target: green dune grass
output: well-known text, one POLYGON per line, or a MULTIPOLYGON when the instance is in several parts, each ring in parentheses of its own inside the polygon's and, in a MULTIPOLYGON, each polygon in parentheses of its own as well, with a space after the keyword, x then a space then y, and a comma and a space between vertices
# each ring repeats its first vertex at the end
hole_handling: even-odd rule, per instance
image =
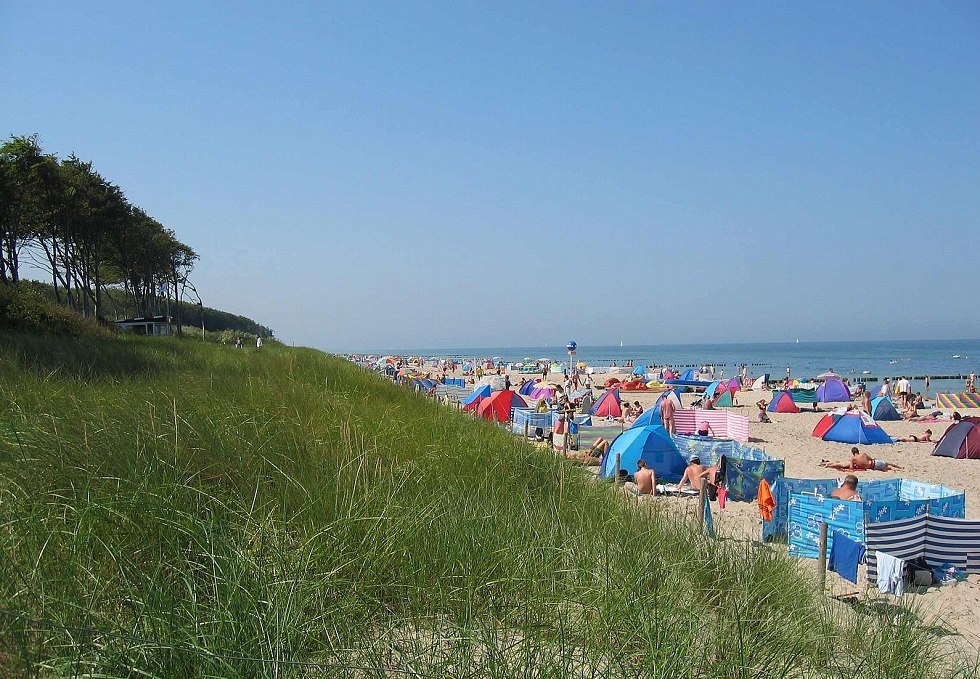
POLYGON ((710 540, 680 518, 633 506, 575 468, 491 425, 442 408, 343 361, 312 350, 272 347, 243 350, 184 340, 95 337, 60 338, 6 333, 0 344, 0 676, 161 677, 458 676, 943 677, 970 675, 907 615, 864 616, 817 595, 809 579, 780 551, 732 540, 710 540))

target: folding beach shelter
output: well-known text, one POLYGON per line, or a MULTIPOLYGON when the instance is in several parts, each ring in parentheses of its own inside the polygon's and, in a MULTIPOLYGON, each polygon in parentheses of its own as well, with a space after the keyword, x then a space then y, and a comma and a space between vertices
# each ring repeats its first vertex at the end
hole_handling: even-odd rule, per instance
POLYGON ((505 422, 510 420, 511 412, 511 408, 523 408, 528 406, 520 395, 513 391, 508 390, 504 390, 492 394, 492 395, 482 400, 477 408, 477 414, 485 419, 500 422, 505 422))
POLYGON ((534 389, 530 393, 530 398, 537 400, 554 398, 555 394, 555 388, 553 384, 547 383, 538 383, 534 389))
POLYGON ((965 417, 960 422, 950 425, 935 446, 932 455, 949 457, 959 459, 980 459, 980 417, 965 417))
POLYGON ((663 392, 658 399, 653 407, 645 411, 631 424, 630 429, 651 425, 660 425, 662 422, 661 409, 661 405, 664 399, 670 399, 675 405, 677 409, 681 409, 679 390, 674 389, 663 392))
POLYGON ((530 380, 520 387, 519 393, 524 396, 529 396, 536 387, 538 380, 530 380))
POLYGON ((642 376, 646 374, 646 367, 642 365, 638 365, 633 368, 632 375, 638 375, 642 376))
POLYGON ((829 378, 817 388, 817 400, 824 403, 843 402, 850 401, 851 395, 849 389, 840 379, 834 378, 829 378))
POLYGON ((696 380, 697 378, 694 369, 687 369, 681 374, 679 379, 684 380, 696 380))
POLYGON ((775 393, 767 409, 769 412, 788 413, 797 413, 801 411, 793 400, 791 393, 787 391, 781 391, 775 393))
POLYGON ((728 390, 722 390, 724 391, 715 392, 719 394, 718 395, 714 403, 715 407, 733 407, 733 402, 732 393, 728 390))
POLYGON ((468 396, 460 401, 463 410, 476 410, 482 400, 490 396, 492 392, 490 385, 484 385, 477 388, 468 396))
POLYGON ((615 477, 617 455, 619 455, 620 468, 625 470, 632 475, 638 470, 637 461, 643 459, 649 468, 653 470, 658 480, 679 480, 688 464, 665 428, 660 425, 650 425, 644 427, 628 429, 614 440, 600 464, 600 475, 605 478, 615 477))
POLYGON ((890 421, 902 419, 900 415, 889 397, 877 397, 871 400, 871 415, 874 420, 879 421, 890 421))
POLYGON ((713 381, 706 388, 704 394, 704 398, 713 398, 716 396, 716 392, 720 391, 722 387, 722 383, 718 381, 713 381))
POLYGON ((765 386, 769 381, 770 376, 768 373, 761 376, 754 381, 751 390, 764 390, 765 386))
POLYGON ((622 411, 620 403, 619 390, 613 389, 605 392, 596 402, 590 411, 590 414, 597 417, 607 417, 618 418, 622 417, 622 411))
POLYGON ((851 444, 889 444, 895 442, 869 416, 858 411, 851 411, 840 415, 824 433, 821 438, 826 441, 832 441, 851 444))
POLYGON ((819 438, 822 438, 826 432, 836 421, 840 416, 839 414, 829 413, 821 418, 815 426, 812 432, 812 436, 819 438))

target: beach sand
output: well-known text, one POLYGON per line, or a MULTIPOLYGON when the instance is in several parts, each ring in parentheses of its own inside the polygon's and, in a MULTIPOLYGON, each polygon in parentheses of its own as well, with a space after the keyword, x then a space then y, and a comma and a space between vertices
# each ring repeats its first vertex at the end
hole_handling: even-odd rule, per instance
MULTIPOLYGON (((750 421, 750 444, 786 462, 786 476, 793 478, 843 478, 845 474, 818 466, 821 460, 848 460, 852 444, 825 442, 811 435, 814 426, 827 411, 840 404, 820 404, 821 412, 804 411, 793 414, 769 413, 772 423, 758 423, 755 402, 762 398, 770 400, 772 393, 768 391, 742 391, 736 397, 741 406, 730 410, 746 415, 750 421)), ((943 485, 966 492, 966 518, 980 520, 980 460, 957 460, 932 456, 932 443, 896 443, 889 445, 861 446, 874 458, 880 458, 904 468, 902 472, 859 472, 858 479, 905 478, 943 485)), ((905 604, 918 607, 923 619, 936 630, 948 629, 949 639, 959 648, 969 653, 980 652, 980 575, 972 575, 964 582, 930 587, 918 593, 906 593, 905 604)), ((734 539, 761 540, 760 519, 755 502, 727 502, 725 509, 719 509, 717 503, 711 504, 715 526, 719 534, 734 539)), ((862 566, 857 586, 828 571, 827 578, 827 593, 851 601, 882 601, 876 587, 868 587, 862 566)), ((892 438, 921 434, 927 427, 933 431, 933 440, 938 440, 950 422, 921 422, 889 421, 880 424, 892 438)), ((677 514, 694 513, 696 503, 690 498, 666 497, 640 500, 667 503, 677 514)), ((621 398, 640 402, 644 409, 652 407, 660 392, 624 392, 621 398)), ((682 401, 686 407, 699 396, 684 394, 682 401)), ((816 561, 803 559, 802 567, 816 569, 816 561)), ((980 410, 959 410, 962 415, 980 415, 980 410)), ((522 376, 511 372, 512 383, 519 384, 522 376)))

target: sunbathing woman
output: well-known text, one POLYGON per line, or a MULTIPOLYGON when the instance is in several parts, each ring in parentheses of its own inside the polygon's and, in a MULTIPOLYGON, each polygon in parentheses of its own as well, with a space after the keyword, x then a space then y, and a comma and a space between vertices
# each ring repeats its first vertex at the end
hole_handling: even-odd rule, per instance
POLYGON ((931 429, 927 429, 922 435, 911 435, 907 437, 901 437, 896 439, 896 441, 901 442, 928 443, 932 443, 931 437, 932 433, 931 429))
POLYGON ((858 447, 853 447, 851 451, 852 455, 849 461, 834 462, 823 460, 820 462, 820 466, 841 471, 859 471, 863 470, 886 471, 902 471, 903 468, 879 459, 872 458, 865 453, 859 451, 858 447))
POLYGON ((580 452, 574 451, 569 451, 565 454, 568 459, 578 461, 588 466, 598 466, 608 450, 610 445, 609 441, 601 437, 594 442, 589 450, 580 452))

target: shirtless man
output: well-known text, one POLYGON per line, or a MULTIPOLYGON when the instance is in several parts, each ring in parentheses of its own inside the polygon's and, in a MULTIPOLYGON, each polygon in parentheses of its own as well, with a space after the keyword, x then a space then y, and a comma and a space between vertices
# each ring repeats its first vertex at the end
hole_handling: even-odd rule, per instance
POLYGON ((861 499, 856 490, 859 481, 855 475, 851 474, 846 476, 841 486, 830 494, 831 498, 846 500, 859 500, 861 499))
POLYGON ((633 475, 634 481, 625 483, 624 490, 625 494, 642 495, 647 494, 654 495, 656 482, 655 475, 652 469, 647 468, 646 462, 640 458, 637 462, 638 471, 633 475))
POLYGON ((903 468, 887 462, 883 460, 877 460, 860 451, 856 446, 851 449, 852 454, 849 461, 834 462, 826 461, 821 461, 820 466, 841 471, 857 471, 864 470, 887 471, 902 471, 903 468))
POLYGON ((911 435, 907 437, 901 437, 896 439, 896 441, 901 442, 928 443, 932 443, 931 437, 932 433, 931 429, 927 429, 922 435, 911 435))
POLYGON ((692 456, 678 485, 678 489, 683 488, 685 482, 690 482, 691 488, 695 490, 700 490, 703 478, 709 473, 701 463, 699 456, 692 456))

